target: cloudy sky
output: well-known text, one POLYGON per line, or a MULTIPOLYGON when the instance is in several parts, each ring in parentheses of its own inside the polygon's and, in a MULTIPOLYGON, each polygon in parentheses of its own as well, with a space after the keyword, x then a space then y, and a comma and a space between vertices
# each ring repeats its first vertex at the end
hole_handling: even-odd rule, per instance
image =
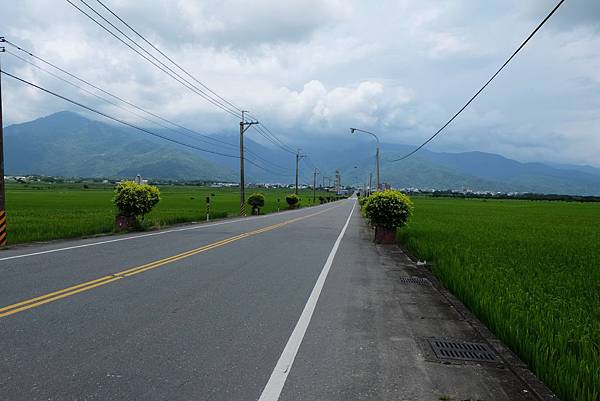
MULTIPOLYGON (((294 144, 323 137, 348 139, 348 126, 356 126, 379 133, 383 141, 418 145, 440 127, 484 82, 554 6, 557 0, 397 0, 365 1, 343 0, 263 0, 243 1, 221 0, 102 0, 107 5, 208 86, 237 105, 255 113, 287 143, 294 144)), ((550 161, 600 166, 600 4, 594 0, 569 0, 476 102, 428 148, 439 151, 486 150, 524 161, 550 161)), ((7 39, 92 82, 158 114, 204 132, 236 133, 237 121, 162 73, 101 29, 64 0, 5 0, 0 15, 0 26, 7 39)), ((3 76, 5 124, 23 122, 61 110, 75 108, 3 76)), ((136 123, 136 118, 88 96, 6 53, 1 59, 5 70, 136 123)), ((85 0, 100 11, 97 0, 85 0)), ((84 8, 79 0, 71 1, 84 8)))

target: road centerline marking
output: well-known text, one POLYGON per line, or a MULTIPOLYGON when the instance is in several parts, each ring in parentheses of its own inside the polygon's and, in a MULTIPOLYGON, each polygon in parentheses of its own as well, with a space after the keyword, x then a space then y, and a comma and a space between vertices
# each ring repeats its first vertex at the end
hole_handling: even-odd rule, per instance
POLYGON ((0 318, 6 317, 27 310, 95 288, 153 269, 220 247, 249 237, 280 228, 293 223, 319 215, 342 206, 342 205, 327 208, 318 212, 298 217, 240 234, 171 256, 104 276, 99 278, 28 299, 0 308, 0 318))
POLYGON ((351 211, 340 233, 335 242, 311 293, 296 325, 269 379, 260 396, 259 401, 278 401, 298 351, 308 327, 317 304, 319 298, 339 247, 346 231, 356 206, 356 200, 351 211))

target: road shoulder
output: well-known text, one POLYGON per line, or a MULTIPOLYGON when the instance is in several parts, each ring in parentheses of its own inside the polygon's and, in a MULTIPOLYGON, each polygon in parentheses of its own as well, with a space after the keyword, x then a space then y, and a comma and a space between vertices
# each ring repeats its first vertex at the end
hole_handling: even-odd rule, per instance
POLYGON ((358 213, 355 213, 342 243, 307 332, 279 400, 462 400, 557 400, 550 391, 533 376, 525 366, 497 340, 453 297, 443 289, 425 268, 418 266, 399 247, 375 245, 371 240, 371 233, 358 213), (487 345, 492 352, 492 359, 472 361, 441 357, 432 347, 436 340, 487 345))

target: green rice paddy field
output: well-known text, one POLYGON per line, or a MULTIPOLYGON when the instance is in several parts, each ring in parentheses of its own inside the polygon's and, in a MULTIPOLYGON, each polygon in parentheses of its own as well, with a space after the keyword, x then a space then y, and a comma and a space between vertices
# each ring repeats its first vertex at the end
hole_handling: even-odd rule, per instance
MULTIPOLYGON (((106 184, 87 184, 88 188, 84 189, 82 184, 53 184, 8 184, 6 193, 8 234, 8 245, 27 242, 86 236, 103 233, 111 233, 114 229, 114 219, 116 211, 111 201, 113 194, 113 186, 106 184)), ((159 186, 161 193, 161 200, 154 210, 145 217, 143 225, 147 228, 156 228, 171 224, 206 220, 206 197, 211 196, 211 219, 239 215, 239 193, 237 188, 214 188, 194 186, 159 186)), ((277 199, 280 199, 280 209, 286 209, 285 195, 293 192, 293 189, 255 189, 249 188, 246 192, 246 197, 255 191, 265 194, 266 200, 262 213, 269 213, 277 210, 277 199)), ((312 190, 299 191, 302 206, 309 206, 312 201, 312 190)), ((325 196, 332 195, 322 192, 317 193, 325 196)), ((248 214, 251 208, 247 206, 248 214)))
POLYGON ((433 263, 434 274, 457 296, 500 338, 516 352, 563 401, 600 401, 600 204, 536 201, 423 198, 415 197, 415 215, 408 226, 399 230, 398 238, 414 255, 433 263))

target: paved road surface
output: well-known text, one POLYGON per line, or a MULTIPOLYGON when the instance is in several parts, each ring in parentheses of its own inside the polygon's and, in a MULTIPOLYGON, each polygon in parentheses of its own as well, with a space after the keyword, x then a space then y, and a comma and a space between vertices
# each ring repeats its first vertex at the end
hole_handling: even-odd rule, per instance
MULTIPOLYGON (((316 207, 272 215, 184 227, 160 232, 36 245, 0 252, 0 400, 278 400, 437 400, 444 395, 490 400, 535 399, 521 394, 522 383, 509 373, 492 367, 452 366, 425 362, 415 339, 440 329, 458 336, 468 332, 448 310, 433 323, 411 322, 409 313, 422 313, 413 301, 401 303, 417 293, 400 294, 384 265, 390 261, 370 241, 353 199, 316 207)), ((425 299, 423 305, 438 302, 425 299)))

